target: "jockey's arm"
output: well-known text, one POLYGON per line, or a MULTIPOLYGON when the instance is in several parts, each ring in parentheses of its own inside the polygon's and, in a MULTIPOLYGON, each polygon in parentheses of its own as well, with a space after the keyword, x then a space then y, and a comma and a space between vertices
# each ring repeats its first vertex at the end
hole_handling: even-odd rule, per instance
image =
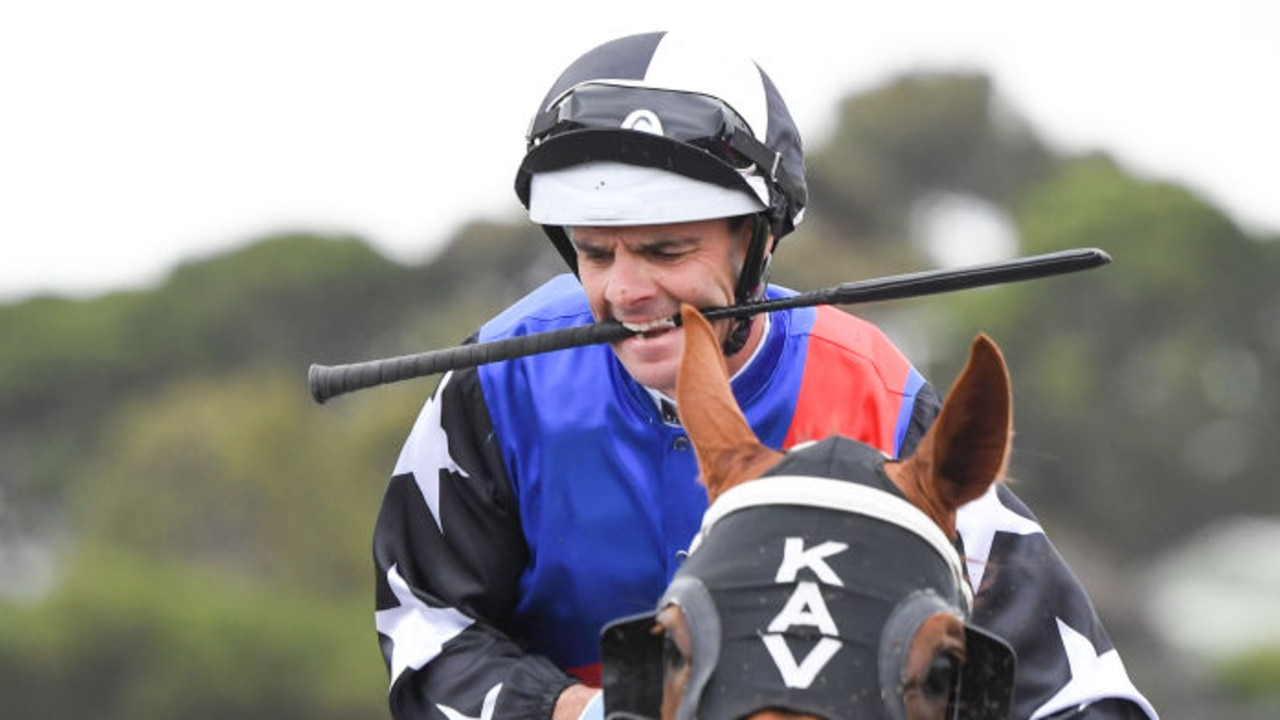
POLYGON ((600 690, 581 684, 576 684, 568 687, 562 692, 557 700, 552 720, 579 720, 589 704, 600 694, 600 690))
MULTIPOLYGON (((551 718, 563 690, 577 682, 548 658, 528 652, 513 633, 519 579, 528 556, 510 485, 490 437, 486 412, 473 394, 480 392, 474 372, 460 371, 446 376, 415 424, 390 480, 374 530, 374 556, 376 571, 376 623, 391 682, 388 704, 397 720, 435 716, 483 718, 551 718)), ((580 693, 576 690, 563 697, 568 712, 580 693)))
POLYGON ((1036 517, 1006 484, 993 487, 987 494, 961 508, 957 521, 970 578, 977 591, 972 621, 1008 641, 1017 653, 1018 677, 1012 718, 1049 717, 1097 718, 1157 717, 1153 708, 1132 683, 1085 589, 1046 534, 1036 517))

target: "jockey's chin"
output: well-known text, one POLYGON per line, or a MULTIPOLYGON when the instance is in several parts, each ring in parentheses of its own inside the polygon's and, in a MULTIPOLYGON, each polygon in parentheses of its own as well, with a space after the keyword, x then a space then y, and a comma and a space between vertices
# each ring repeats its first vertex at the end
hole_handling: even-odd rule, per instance
POLYGON ((684 344, 684 332, 682 328, 665 328, 649 332, 640 333, 612 344, 613 351, 626 370, 638 383, 674 398, 676 377, 684 344))

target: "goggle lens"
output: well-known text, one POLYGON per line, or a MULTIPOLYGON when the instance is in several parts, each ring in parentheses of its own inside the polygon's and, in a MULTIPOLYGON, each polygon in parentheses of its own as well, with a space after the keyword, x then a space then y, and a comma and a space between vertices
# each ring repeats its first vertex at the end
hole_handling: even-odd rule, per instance
POLYGON ((739 170, 750 170, 755 164, 731 145, 738 132, 752 138, 750 127, 731 107, 716 98, 696 93, 617 85, 587 84, 568 92, 549 109, 534 119, 527 139, 531 148, 553 137, 580 129, 613 129, 652 133, 702 150, 739 170))

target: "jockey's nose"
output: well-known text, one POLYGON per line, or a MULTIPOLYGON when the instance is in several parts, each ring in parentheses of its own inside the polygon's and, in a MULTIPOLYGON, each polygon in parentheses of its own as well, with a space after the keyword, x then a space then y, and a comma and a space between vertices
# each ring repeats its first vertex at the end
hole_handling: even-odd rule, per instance
POLYGON ((655 294, 655 285, 652 274, 652 265, 642 256, 632 252, 620 244, 615 253, 606 286, 606 300, 615 307, 625 309, 651 299, 655 294))

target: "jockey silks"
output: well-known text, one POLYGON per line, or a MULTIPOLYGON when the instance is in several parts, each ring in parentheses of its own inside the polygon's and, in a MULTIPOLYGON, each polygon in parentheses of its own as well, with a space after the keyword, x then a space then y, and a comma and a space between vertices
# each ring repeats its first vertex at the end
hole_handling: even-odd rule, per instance
MULTIPOLYGON (((662 422, 652 397, 626 374, 607 345, 551 353, 480 367, 480 380, 517 500, 530 558, 522 574, 516 614, 532 645, 591 682, 598 682, 598 633, 608 620, 650 609, 678 568, 707 506, 705 489, 696 482, 696 459, 683 428, 662 422)), ((810 309, 776 315, 754 358, 731 382, 735 396, 763 443, 775 447, 856 419, 854 434, 895 453, 906 436, 916 391, 924 381, 879 332, 864 322, 835 309, 810 309), (845 407, 796 400, 810 394, 848 398, 845 407), (857 352, 839 364, 830 361, 853 338, 857 352), (810 351, 824 357, 818 371, 805 358, 810 351), (818 332, 848 336, 829 340, 818 332)), ((485 327, 480 341, 588 322, 579 287, 570 278, 518 304, 485 327), (552 293, 562 301, 548 305, 552 293)))

